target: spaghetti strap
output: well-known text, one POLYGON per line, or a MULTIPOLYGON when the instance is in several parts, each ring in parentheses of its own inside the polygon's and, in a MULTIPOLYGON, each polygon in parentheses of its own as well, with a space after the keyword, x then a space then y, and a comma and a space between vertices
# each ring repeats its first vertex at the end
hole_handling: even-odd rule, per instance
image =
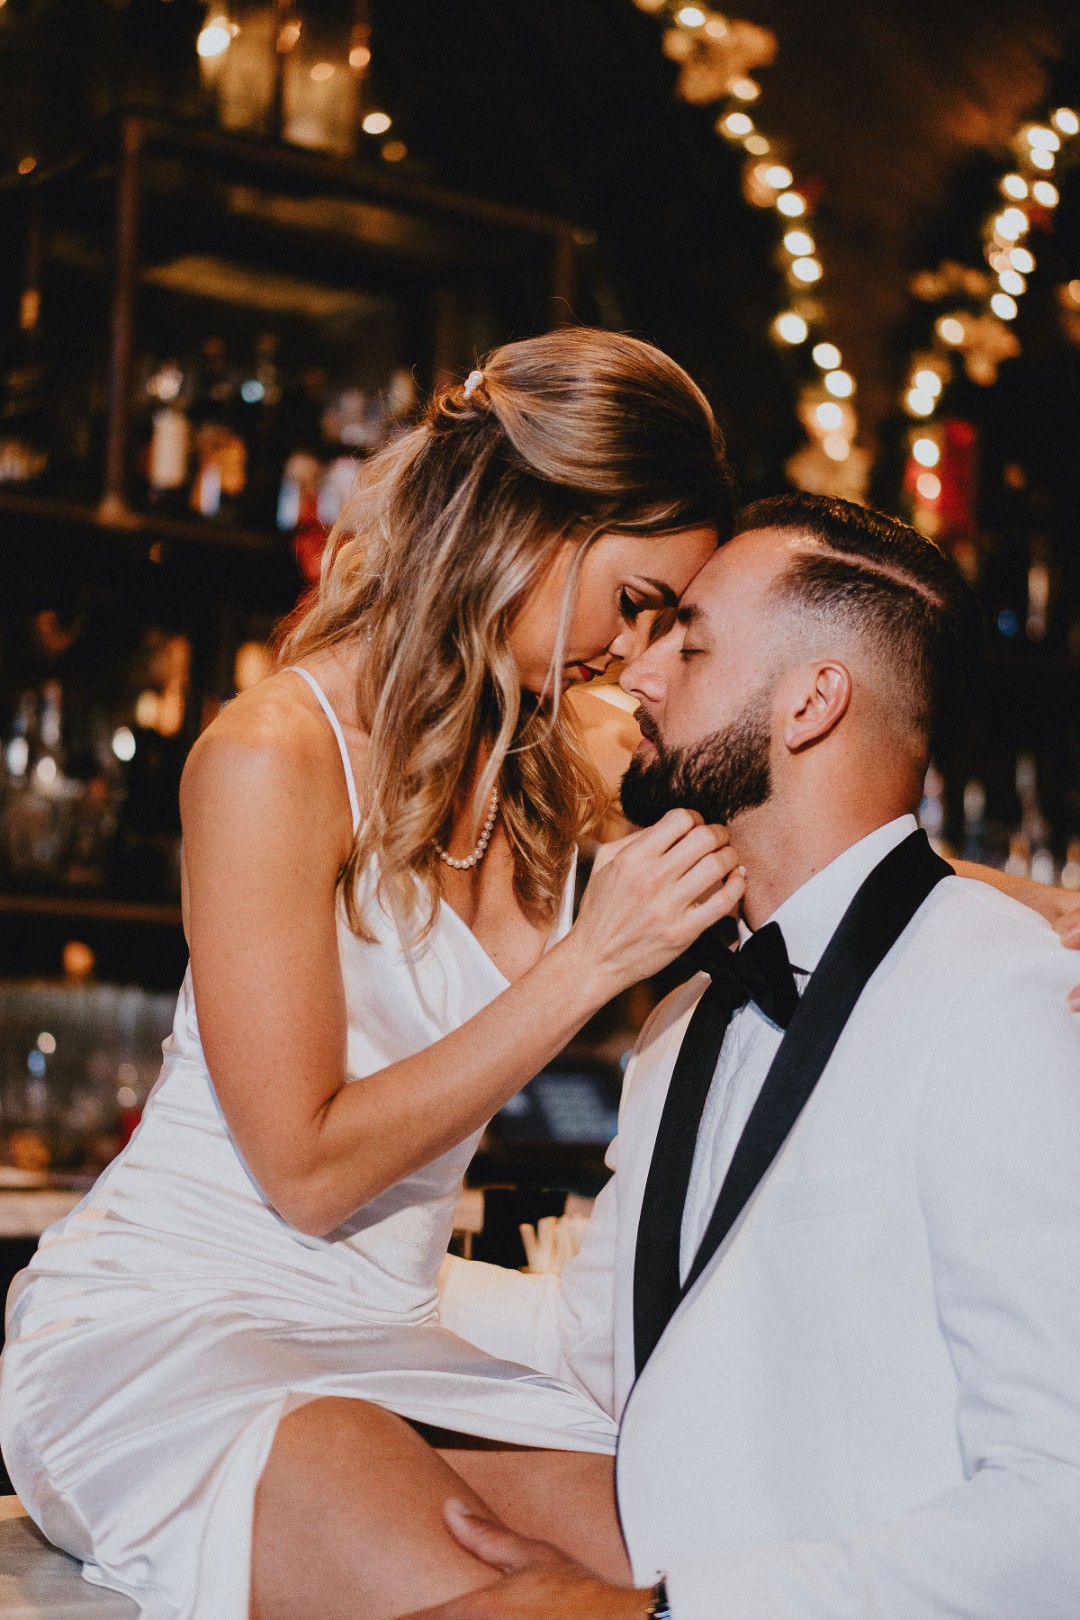
POLYGON ((300 666, 285 666, 285 672, 293 672, 303 678, 310 688, 324 712, 335 734, 342 760, 351 809, 354 835, 359 828, 360 818, 359 800, 353 771, 342 728, 337 716, 320 684, 308 671, 300 666))

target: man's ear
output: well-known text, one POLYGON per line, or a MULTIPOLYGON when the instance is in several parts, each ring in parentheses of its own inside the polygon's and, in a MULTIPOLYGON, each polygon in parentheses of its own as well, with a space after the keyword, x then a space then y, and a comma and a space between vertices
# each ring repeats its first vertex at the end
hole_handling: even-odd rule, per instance
POLYGON ((790 752, 797 753, 829 736, 846 713, 852 697, 852 680, 847 667, 835 660, 804 665, 789 672, 788 690, 784 695, 784 716, 781 733, 784 743, 790 752))

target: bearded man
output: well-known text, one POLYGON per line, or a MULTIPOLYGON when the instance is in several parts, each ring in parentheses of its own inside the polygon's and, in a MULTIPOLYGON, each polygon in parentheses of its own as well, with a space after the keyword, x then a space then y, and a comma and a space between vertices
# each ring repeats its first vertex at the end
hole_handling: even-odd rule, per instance
POLYGON ((641 1620, 667 1612, 687 1620, 1075 1620, 1080 1590, 1080 1021, 1066 1005, 1074 971, 1049 926, 990 887, 957 877, 931 850, 913 817, 943 699, 960 683, 970 606, 964 586, 934 547, 906 525, 840 502, 792 496, 760 504, 690 586, 674 627, 625 670, 622 684, 639 698, 644 739, 623 787, 626 814, 644 824, 678 803, 727 823, 747 876, 742 949, 716 948, 645 1025, 629 1069, 613 1166, 579 1255, 560 1278, 530 1278, 452 1265, 442 1320, 491 1350, 577 1381, 621 1419, 617 1497, 637 1587, 621 1590, 487 1520, 450 1513, 457 1538, 503 1577, 434 1613, 446 1620, 641 1620))

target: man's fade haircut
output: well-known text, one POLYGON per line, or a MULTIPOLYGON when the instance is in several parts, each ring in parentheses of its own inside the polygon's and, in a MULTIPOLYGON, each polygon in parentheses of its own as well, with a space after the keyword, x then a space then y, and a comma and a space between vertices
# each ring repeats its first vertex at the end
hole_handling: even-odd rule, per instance
POLYGON ((962 734, 981 647, 981 621, 975 598, 963 578, 932 541, 904 521, 845 500, 800 492, 760 500, 741 511, 736 526, 737 533, 772 528, 797 532, 816 542, 818 549, 796 555, 771 588, 781 603, 857 632, 894 675, 895 694, 902 711, 897 716, 930 753, 962 734))

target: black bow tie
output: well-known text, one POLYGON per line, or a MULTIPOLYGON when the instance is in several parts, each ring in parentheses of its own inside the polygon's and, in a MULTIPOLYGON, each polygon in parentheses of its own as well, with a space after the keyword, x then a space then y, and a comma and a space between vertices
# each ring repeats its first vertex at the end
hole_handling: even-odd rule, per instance
POLYGON ((708 973, 733 1012, 748 1001, 753 1001, 769 1020, 786 1030, 799 1001, 799 993, 781 929, 777 922, 770 922, 752 934, 738 951, 732 951, 723 942, 723 934, 707 929, 686 954, 694 966, 708 973))

